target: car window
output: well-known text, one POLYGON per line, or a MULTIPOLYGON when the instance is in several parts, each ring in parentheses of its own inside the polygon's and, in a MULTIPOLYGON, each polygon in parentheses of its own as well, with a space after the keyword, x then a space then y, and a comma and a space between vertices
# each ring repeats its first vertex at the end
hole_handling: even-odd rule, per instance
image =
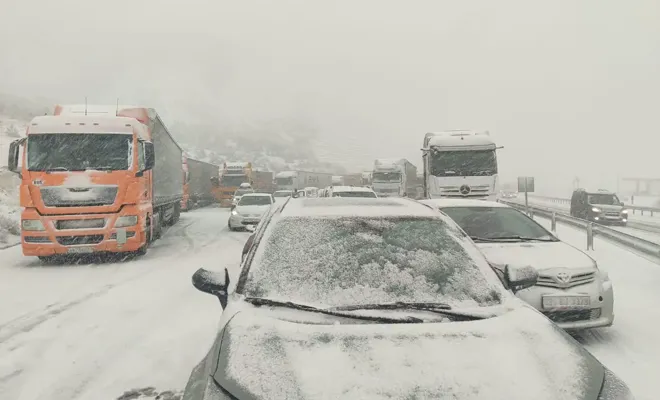
POLYGON ((589 204, 604 205, 620 205, 620 200, 615 195, 611 194, 590 194, 588 197, 589 204))
POLYGON ((446 207, 441 210, 448 215, 470 236, 484 238, 493 238, 511 236, 519 236, 527 238, 534 238, 543 239, 552 238, 552 235, 543 227, 520 212, 512 208, 496 207, 446 207))
POLYGON ((248 271, 244 291, 249 296, 287 299, 330 306, 373 302, 418 301, 445 302, 455 305, 483 306, 500 303, 502 285, 478 250, 457 229, 441 219, 427 218, 309 218, 287 217, 269 226, 248 271))
POLYGON ((270 196, 264 196, 260 195, 258 196, 243 196, 237 205, 241 206, 262 205, 269 205, 272 203, 271 198, 270 196))
POLYGON ((377 197, 375 193, 374 192, 364 191, 344 191, 340 192, 333 192, 333 197, 354 197, 371 198, 375 198, 377 197))

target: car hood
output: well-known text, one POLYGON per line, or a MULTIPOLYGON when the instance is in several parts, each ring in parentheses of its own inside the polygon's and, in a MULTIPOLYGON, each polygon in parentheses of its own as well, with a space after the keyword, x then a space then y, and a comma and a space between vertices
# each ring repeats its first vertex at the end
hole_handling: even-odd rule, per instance
POLYGON ((215 378, 220 385, 240 400, 265 399, 396 399, 411 398, 517 400, 558 400, 595 399, 602 383, 605 368, 571 338, 538 313, 525 305, 500 316, 486 320, 466 322, 411 324, 340 324, 318 325, 288 321, 248 311, 239 311, 225 326, 215 378))
POLYGON ((500 266, 508 265, 517 266, 532 266, 539 271, 558 267, 579 270, 596 268, 594 260, 586 254, 564 242, 559 241, 557 242, 489 243, 477 243, 478 248, 480 249, 490 263, 500 266))
POLYGON ((260 216, 266 212, 270 207, 270 205, 260 205, 242 206, 238 205, 235 209, 239 214, 244 215, 256 215, 260 216))

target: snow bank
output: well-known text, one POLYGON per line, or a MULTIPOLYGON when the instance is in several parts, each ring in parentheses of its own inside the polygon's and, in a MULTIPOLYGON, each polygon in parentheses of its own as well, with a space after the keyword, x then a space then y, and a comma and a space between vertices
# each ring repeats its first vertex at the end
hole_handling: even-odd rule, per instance
POLYGON ((0 169, 0 249, 20 242, 20 210, 18 192, 18 186, 19 182, 15 175, 5 169, 0 169))

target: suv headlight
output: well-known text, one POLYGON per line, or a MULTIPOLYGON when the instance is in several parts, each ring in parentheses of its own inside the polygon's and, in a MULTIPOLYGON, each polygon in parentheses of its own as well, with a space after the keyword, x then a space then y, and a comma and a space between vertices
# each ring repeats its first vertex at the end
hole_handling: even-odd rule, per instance
POLYGON ((632 393, 625 383, 615 375, 609 369, 605 368, 604 381, 599 395, 597 400, 635 400, 635 399, 632 393))
POLYGON ((628 210, 626 209, 625 209, 621 211, 621 213, 626 214, 628 214, 628 210))
POLYGON ((601 212, 601 209, 597 208, 598 207, 593 207, 592 210, 594 212, 601 212))
POLYGON ((41 221, 39 220, 22 220, 21 225, 23 230, 28 231, 45 231, 45 227, 41 221))
POLYGON ((120 216, 116 221, 114 227, 115 225, 115 228, 127 227, 136 225, 138 221, 138 217, 136 216, 120 216))

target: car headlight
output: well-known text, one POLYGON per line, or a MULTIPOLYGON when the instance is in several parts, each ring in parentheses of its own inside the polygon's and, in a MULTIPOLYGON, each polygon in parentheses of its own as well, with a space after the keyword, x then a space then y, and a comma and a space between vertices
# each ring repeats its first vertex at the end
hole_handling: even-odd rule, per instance
POLYGON ((628 214, 628 210, 622 210, 621 212, 624 214, 628 214))
POLYGON ((117 228, 133 226, 137 224, 138 220, 138 216, 120 216, 116 221, 114 226, 117 228))
POLYGON ((239 215, 237 211, 236 210, 232 210, 231 213, 233 215, 237 216, 239 215))
POLYGON ((592 210, 594 212, 601 212, 601 209, 597 208, 598 207, 593 207, 592 210))
POLYGON ((26 231, 45 231, 45 227, 41 221, 39 220, 22 220, 22 229, 26 231))
POLYGON ((605 367, 605 372, 603 384, 597 400, 635 400, 634 396, 626 384, 609 370, 605 367))

